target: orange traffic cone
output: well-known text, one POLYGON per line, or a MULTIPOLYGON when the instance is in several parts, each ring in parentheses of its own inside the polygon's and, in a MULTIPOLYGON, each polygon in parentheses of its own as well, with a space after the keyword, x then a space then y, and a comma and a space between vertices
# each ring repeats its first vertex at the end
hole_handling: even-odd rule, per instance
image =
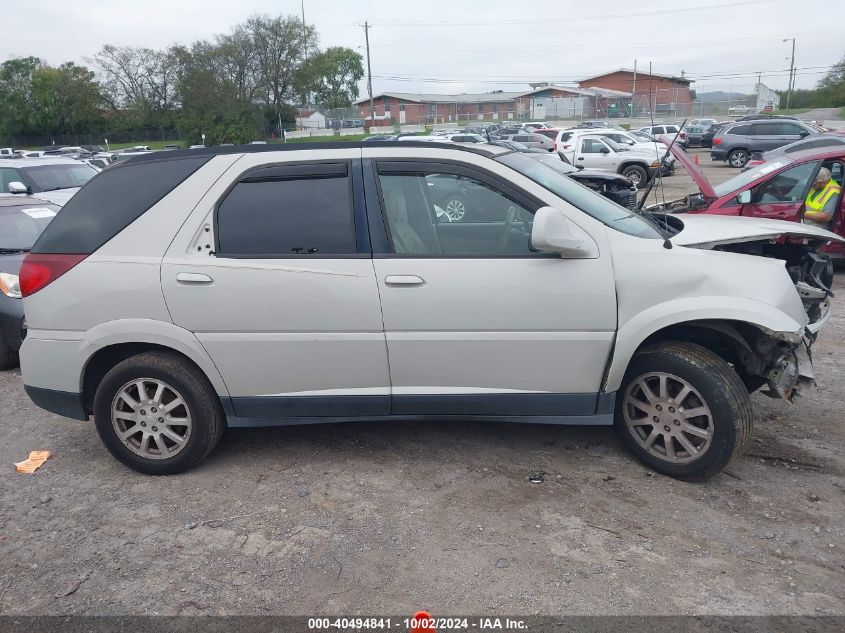
POLYGON ((695 154, 694 157, 694 163, 695 165, 699 165, 699 158, 698 154, 695 154))
POLYGON ((409 630, 409 633, 436 633, 436 629, 433 625, 433 617, 426 611, 418 611, 413 615, 411 624, 413 624, 409 630))

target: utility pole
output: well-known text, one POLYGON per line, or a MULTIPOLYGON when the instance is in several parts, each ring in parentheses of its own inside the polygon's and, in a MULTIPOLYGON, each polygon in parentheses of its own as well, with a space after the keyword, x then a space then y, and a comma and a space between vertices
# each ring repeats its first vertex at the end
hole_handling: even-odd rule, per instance
POLYGON ((367 60, 368 88, 368 92, 370 101, 371 115, 371 119, 374 123, 375 119, 374 102, 373 96, 370 56, 369 39, 368 37, 369 25, 367 20, 363 25, 365 33, 366 50, 367 60))
MULTIPOLYGON (((787 101, 786 108, 789 109, 790 108, 791 96, 793 89, 794 79, 795 57, 795 38, 791 38, 792 46, 791 58, 788 89, 787 96, 787 101)), ((786 38, 781 41, 786 42, 790 40, 790 38, 786 38)))
POLYGON ((304 53, 306 62, 308 58, 307 43, 307 29, 305 19, 304 0, 302 0, 301 4, 301 8, 303 29, 303 35, 304 53))
POLYGON ((637 68, 637 61, 635 58, 634 63, 633 71, 632 92, 631 107, 630 118, 633 119, 634 115, 636 99, 637 68))

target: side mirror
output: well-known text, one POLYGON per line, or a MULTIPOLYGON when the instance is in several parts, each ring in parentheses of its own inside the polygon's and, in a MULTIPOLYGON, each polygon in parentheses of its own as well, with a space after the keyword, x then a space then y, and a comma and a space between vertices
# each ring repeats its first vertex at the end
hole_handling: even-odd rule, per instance
POLYGON ((8 189, 9 193, 14 194, 27 194, 31 193, 30 188, 18 181, 13 181, 8 183, 8 189))
POLYGON ((600 153, 605 154, 609 154, 610 152, 609 148, 605 147, 603 147, 600 149, 600 153))
POLYGON ((747 204, 751 202, 752 195, 750 190, 746 190, 739 193, 736 197, 736 199, 739 204, 747 204))
POLYGON ((553 207, 546 206, 536 210, 531 235, 531 243, 533 248, 538 251, 559 253, 563 258, 584 259, 591 259, 598 258, 599 254, 598 247, 590 235, 566 217, 562 211, 553 207))
POLYGON ((807 131, 806 130, 802 130, 799 134, 800 137, 803 138, 809 136, 810 133, 807 131))

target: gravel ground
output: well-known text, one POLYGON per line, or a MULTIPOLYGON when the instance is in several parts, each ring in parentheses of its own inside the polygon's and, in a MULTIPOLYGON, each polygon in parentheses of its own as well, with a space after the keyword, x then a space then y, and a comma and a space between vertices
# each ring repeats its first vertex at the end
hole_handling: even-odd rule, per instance
MULTIPOLYGON (((114 461, 100 443, 92 424, 60 419, 34 407, 24 393, 18 371, 0 372, 1 465, 0 474, 0 614, 409 614, 422 607, 436 613, 589 614, 845 614, 845 441, 842 382, 845 378, 845 283, 839 283, 834 319, 814 347, 818 387, 796 407, 755 394, 755 433, 747 453, 725 473, 705 484, 689 484, 656 475, 625 454, 610 429, 472 423, 378 423, 229 431, 216 452, 201 467, 179 477, 153 478, 135 474, 114 461), (54 456, 34 475, 15 474, 12 463, 24 459, 30 450, 51 450, 54 456), (528 481, 539 470, 543 483, 528 481)), ((707 170, 720 181, 736 172, 708 161, 707 170)), ((691 186, 686 174, 667 179, 672 191, 691 186)))

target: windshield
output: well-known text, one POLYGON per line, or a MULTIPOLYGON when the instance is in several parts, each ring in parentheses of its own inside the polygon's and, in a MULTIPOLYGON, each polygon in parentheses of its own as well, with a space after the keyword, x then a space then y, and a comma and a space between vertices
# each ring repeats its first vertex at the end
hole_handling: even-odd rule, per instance
POLYGON ((531 158, 540 162, 546 165, 552 169, 564 175, 574 172, 578 172, 580 170, 569 163, 562 160, 556 155, 552 154, 532 154, 531 158))
POLYGON ((81 187, 98 172, 88 165, 81 163, 79 164, 55 164, 27 167, 22 168, 34 183, 33 192, 41 192, 62 189, 81 187))
POLYGON ((754 168, 740 174, 720 184, 714 186, 713 189, 718 197, 722 197, 740 189, 752 182, 765 176, 785 166, 794 162, 791 159, 781 156, 774 160, 766 162, 754 168))
POLYGON ((637 237, 652 239, 662 239, 659 233, 648 221, 566 176, 551 167, 546 163, 529 157, 525 154, 511 153, 495 159, 510 167, 582 211, 613 229, 637 237))
POLYGON ((22 251, 31 249, 36 240, 54 217, 58 209, 55 205, 45 203, 37 205, 9 206, 0 207, 0 253, 7 251, 22 251))
POLYGON ((598 135, 601 139, 615 151, 618 152, 623 151, 627 151, 628 147, 620 144, 610 138, 606 137, 602 135, 598 135))

